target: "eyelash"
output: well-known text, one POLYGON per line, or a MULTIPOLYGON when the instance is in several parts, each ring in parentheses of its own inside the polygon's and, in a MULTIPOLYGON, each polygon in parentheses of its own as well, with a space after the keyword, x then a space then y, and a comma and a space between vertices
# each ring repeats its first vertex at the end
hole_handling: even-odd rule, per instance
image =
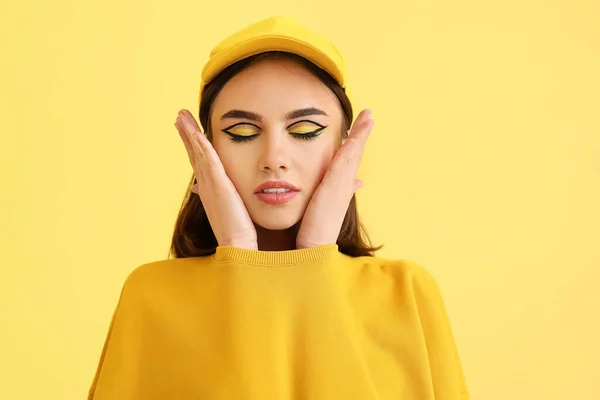
MULTIPOLYGON (((311 132, 306 133, 302 134, 297 134, 291 133, 289 134, 293 136, 302 140, 311 140, 319 136, 321 131, 322 131, 328 126, 323 126, 312 121, 304 120, 295 123, 304 122, 309 122, 320 126, 319 128, 311 132)), ((257 134, 249 136, 243 136, 234 134, 228 131, 230 129, 240 124, 236 124, 222 131, 229 136, 229 139, 235 142, 247 142, 252 140, 259 135, 257 134)))

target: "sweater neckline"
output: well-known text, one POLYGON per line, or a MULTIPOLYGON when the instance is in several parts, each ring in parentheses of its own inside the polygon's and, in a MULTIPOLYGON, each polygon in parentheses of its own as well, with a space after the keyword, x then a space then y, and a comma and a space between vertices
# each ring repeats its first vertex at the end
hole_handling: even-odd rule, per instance
POLYGON ((270 266, 274 267, 291 266, 320 261, 334 258, 340 255, 338 244, 328 244, 316 246, 310 248, 278 251, 253 250, 231 246, 218 246, 213 256, 214 260, 220 262, 232 262, 253 265, 270 266))

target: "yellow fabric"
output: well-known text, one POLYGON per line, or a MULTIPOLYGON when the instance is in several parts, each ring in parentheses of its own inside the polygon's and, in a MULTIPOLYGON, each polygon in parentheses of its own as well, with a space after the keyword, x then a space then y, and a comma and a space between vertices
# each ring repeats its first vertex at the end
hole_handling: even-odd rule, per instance
POLYGON ((89 393, 89 400, 211 399, 282 400, 295 399, 464 400, 469 399, 457 351, 443 301, 435 281, 425 269, 411 261, 365 257, 353 258, 339 253, 337 245, 325 245, 307 249, 273 252, 219 246, 213 256, 159 261, 139 266, 129 276, 124 285, 89 393))
POLYGON ((228 66, 236 62, 253 55, 269 51, 285 51, 299 55, 309 60, 333 76, 349 95, 346 85, 346 66, 342 56, 333 43, 316 33, 311 31, 294 19, 283 16, 274 16, 254 23, 232 34, 223 40, 211 51, 209 59, 202 71, 198 102, 201 103, 203 87, 209 82, 220 72, 228 66))

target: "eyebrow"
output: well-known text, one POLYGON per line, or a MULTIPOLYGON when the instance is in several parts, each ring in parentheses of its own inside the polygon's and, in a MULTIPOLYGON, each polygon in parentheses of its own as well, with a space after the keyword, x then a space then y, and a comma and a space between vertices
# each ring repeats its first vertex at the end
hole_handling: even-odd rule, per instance
MULTIPOLYGON (((261 122, 263 118, 258 114, 254 112, 236 109, 232 109, 221 116, 220 120, 231 118, 238 118, 251 120, 261 122)), ((322 115, 327 116, 326 112, 322 110, 312 107, 307 108, 299 109, 286 113, 285 118, 286 120, 293 119, 306 116, 315 115, 322 115)))

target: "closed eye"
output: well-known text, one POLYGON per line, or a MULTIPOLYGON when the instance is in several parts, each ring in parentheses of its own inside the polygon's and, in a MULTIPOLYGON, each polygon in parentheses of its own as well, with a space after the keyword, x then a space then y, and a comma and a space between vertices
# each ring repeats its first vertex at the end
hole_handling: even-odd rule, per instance
POLYGON ((317 137, 320 136, 321 132, 327 128, 325 126, 308 132, 302 133, 289 132, 294 137, 305 140, 309 140, 317 137))
POLYGON ((320 135, 323 130, 328 128, 313 121, 307 120, 303 120, 295 123, 289 126, 288 129, 293 126, 295 126, 294 129, 290 130, 290 134, 295 137, 305 140, 309 140, 315 138, 320 135), (314 128, 319 127, 316 129, 314 128))
POLYGON ((253 124, 244 122, 235 124, 221 131, 229 136, 229 139, 238 142, 246 142, 251 140, 258 136, 260 129, 259 127, 253 124))

